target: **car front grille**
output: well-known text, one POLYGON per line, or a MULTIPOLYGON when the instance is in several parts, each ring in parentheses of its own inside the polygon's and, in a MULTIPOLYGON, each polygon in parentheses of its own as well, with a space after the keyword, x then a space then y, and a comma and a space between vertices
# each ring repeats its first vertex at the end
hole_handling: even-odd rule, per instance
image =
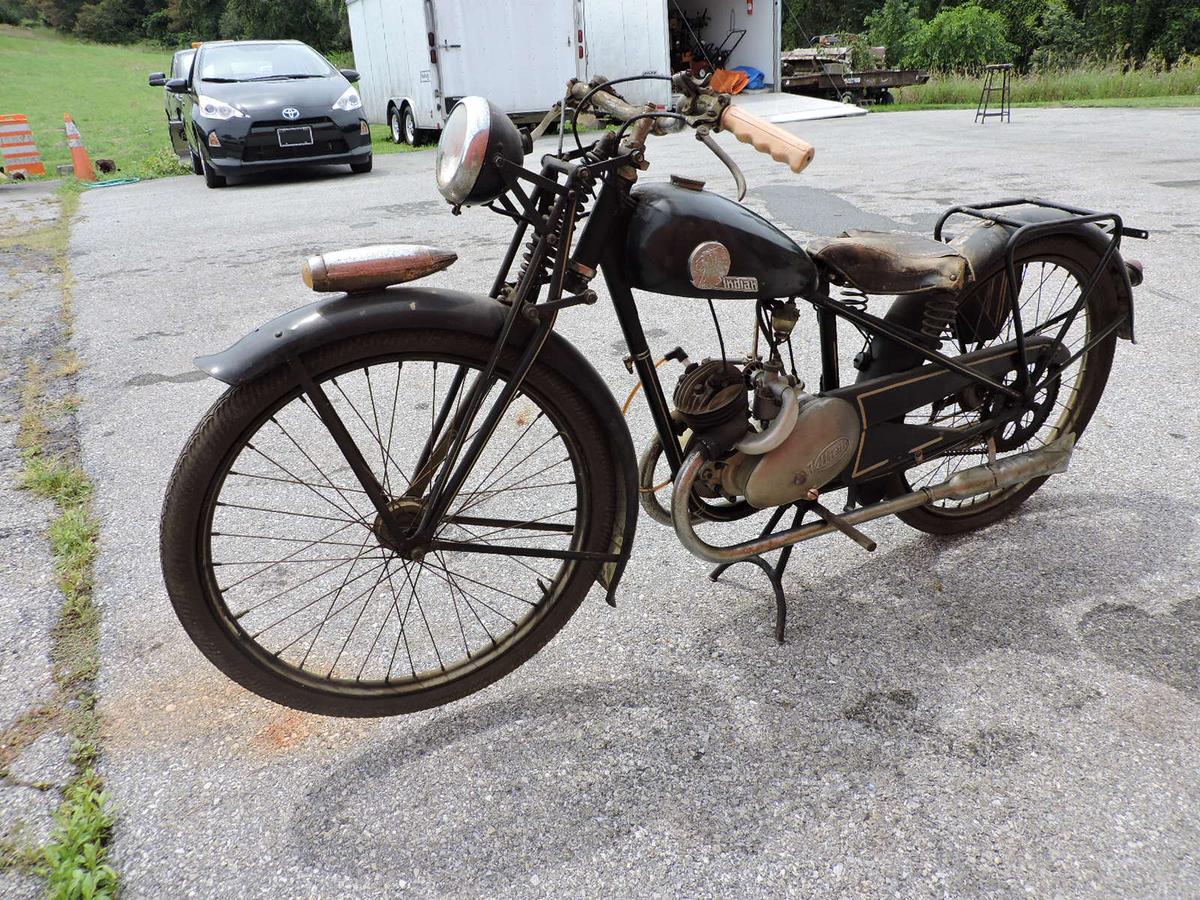
POLYGON ((347 153, 349 148, 342 130, 328 117, 291 120, 260 121, 253 124, 245 142, 242 157, 244 162, 288 160, 347 153), (276 133, 277 128, 288 128, 306 126, 312 127, 313 144, 304 146, 280 147, 276 133))

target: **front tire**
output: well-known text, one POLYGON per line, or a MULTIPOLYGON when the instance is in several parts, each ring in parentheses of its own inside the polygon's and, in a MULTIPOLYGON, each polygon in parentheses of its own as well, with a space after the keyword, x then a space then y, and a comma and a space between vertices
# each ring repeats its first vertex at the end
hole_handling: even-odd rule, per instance
POLYGON ((227 180, 226 176, 218 174, 202 151, 199 155, 201 163, 202 171, 206 186, 211 189, 221 188, 227 186, 227 180))
MULTIPOLYGON (((374 512, 286 365, 226 392, 196 428, 180 457, 167 490, 161 525, 161 552, 165 582, 178 617, 196 646, 226 675, 263 697, 308 712, 341 716, 376 716, 406 713, 450 702, 491 684, 533 656, 570 618, 598 575, 601 562, 436 549, 423 560, 404 559, 381 542, 374 512)), ((479 461, 437 533, 446 540, 502 546, 608 552, 616 488, 602 423, 571 382, 539 362, 531 369, 479 461)), ((456 406, 466 388, 449 394, 459 369, 466 387, 491 356, 492 342, 461 333, 425 330, 381 333, 334 342, 310 353, 304 364, 327 393, 397 509, 413 501, 405 494, 439 408, 456 406)), ((497 372, 504 379, 517 354, 502 356, 497 372)))

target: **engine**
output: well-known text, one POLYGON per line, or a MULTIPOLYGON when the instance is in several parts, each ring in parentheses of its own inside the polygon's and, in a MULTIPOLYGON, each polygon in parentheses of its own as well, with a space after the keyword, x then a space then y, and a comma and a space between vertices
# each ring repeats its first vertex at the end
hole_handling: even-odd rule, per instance
POLYGON ((742 498, 756 508, 770 508, 798 501, 838 476, 854 457, 861 432, 861 419, 852 404, 840 398, 814 396, 803 391, 803 385, 784 375, 778 368, 758 366, 745 370, 720 359, 689 365, 678 381, 673 397, 678 415, 708 448, 712 462, 695 486, 709 496, 721 495, 731 500, 742 498), (751 426, 750 414, 765 426, 760 429, 751 426))

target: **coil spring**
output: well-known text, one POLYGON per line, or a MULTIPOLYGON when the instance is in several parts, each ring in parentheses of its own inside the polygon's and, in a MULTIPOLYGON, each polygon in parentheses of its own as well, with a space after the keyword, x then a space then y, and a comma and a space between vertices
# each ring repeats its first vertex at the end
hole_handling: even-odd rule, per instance
POLYGON ((860 311, 865 311, 867 307, 869 300, 868 296, 863 292, 857 289, 851 288, 842 288, 839 299, 846 305, 860 311))
MULTIPOLYGON (((564 229, 562 219, 565 214, 560 214, 557 221, 549 223, 549 233, 559 236, 559 242, 552 244, 548 243, 534 283, 535 290, 548 283, 562 253, 569 251, 569 241, 562 240, 569 229, 564 229)), ((517 283, 521 284, 528 274, 539 238, 535 235, 526 242, 522 257, 522 263, 517 283)), ((574 204, 574 221, 578 222, 585 214, 585 201, 590 198, 590 192, 584 190, 581 201, 574 204)), ((549 206, 549 197, 546 202, 549 206)))
POLYGON ((926 336, 939 341, 948 330, 958 311, 959 295, 952 293, 940 293, 931 297, 926 301, 922 314, 921 332, 926 336))

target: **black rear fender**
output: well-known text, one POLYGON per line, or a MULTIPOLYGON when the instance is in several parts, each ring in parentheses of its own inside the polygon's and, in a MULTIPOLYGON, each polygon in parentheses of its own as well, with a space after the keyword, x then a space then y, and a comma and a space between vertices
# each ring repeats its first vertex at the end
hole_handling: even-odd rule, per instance
MULTIPOLYGON (((1004 266, 1006 245, 1012 229, 1000 225, 988 224, 968 231, 952 242, 957 250, 966 257, 974 274, 975 289, 968 290, 959 308, 958 320, 961 324, 981 321, 981 308, 990 302, 999 303, 1000 297, 989 298, 977 287, 1004 266)), ((1108 264, 1108 275, 1114 282, 1117 308, 1111 311, 1112 316, 1122 315, 1124 320, 1117 330, 1118 337, 1133 341, 1134 337, 1134 309, 1130 267, 1117 250, 1108 264)), ((1053 237, 1078 240, 1094 251, 1098 263, 1111 240, 1107 233, 1095 224, 1073 224, 1067 221, 1060 230, 1053 233, 1053 237)), ((1038 206, 1003 211, 1006 217, 1029 223, 1061 219, 1064 215, 1059 211, 1038 206)), ((992 339, 996 334, 972 335, 972 339, 992 339)), ((1006 315, 998 327, 1003 327, 1006 315)))
MULTIPOLYGON (((406 329, 434 329, 462 332, 490 339, 496 339, 509 308, 492 298, 451 290, 423 287, 396 287, 346 295, 330 296, 286 313, 254 330, 225 351, 196 358, 198 368, 232 386, 242 384, 328 343, 369 333, 406 329)), ((575 385, 596 413, 608 438, 610 455, 616 470, 617 491, 611 552, 619 555, 619 561, 604 566, 601 577, 609 603, 615 605, 615 591, 632 547, 637 519, 637 466, 629 430, 609 388, 589 361, 567 340, 552 331, 538 358, 575 385)), ((527 326, 521 322, 513 328, 518 342, 527 331, 527 326)))

